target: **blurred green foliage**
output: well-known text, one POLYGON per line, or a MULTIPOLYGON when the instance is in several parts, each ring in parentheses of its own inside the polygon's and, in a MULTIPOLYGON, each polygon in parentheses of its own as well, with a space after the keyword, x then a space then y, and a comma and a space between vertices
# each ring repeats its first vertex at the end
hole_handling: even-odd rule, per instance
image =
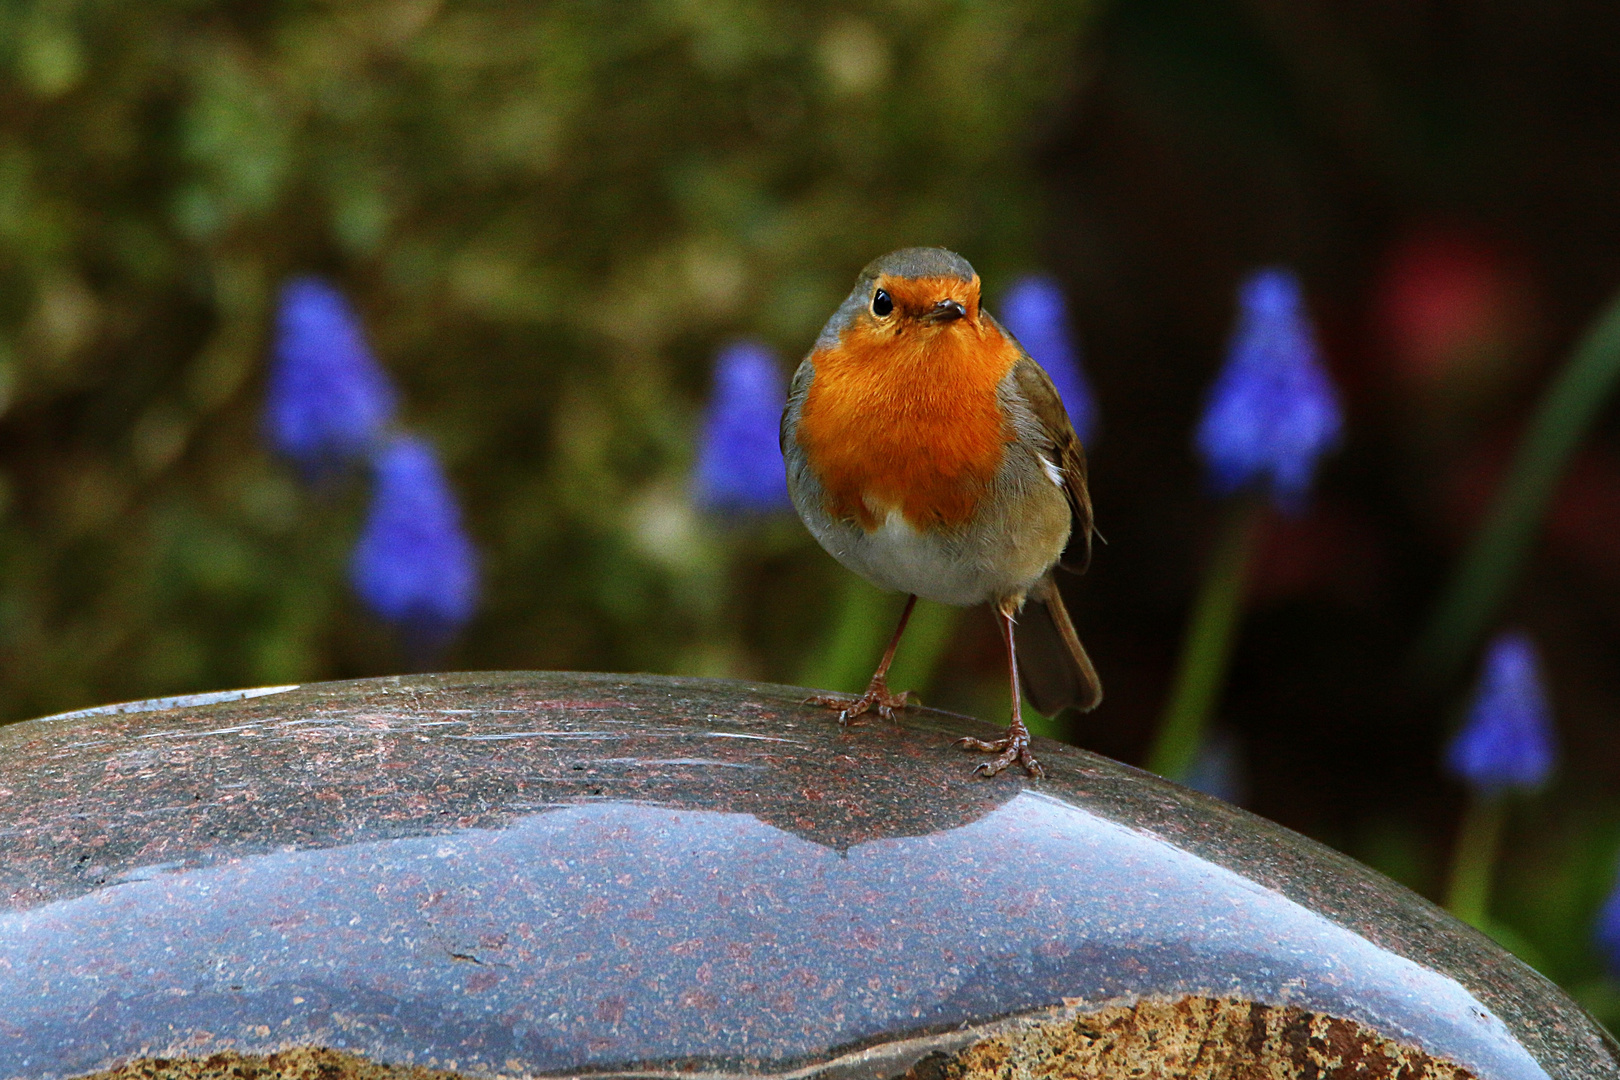
POLYGON ((1419 663, 1429 678, 1453 677, 1512 587, 1546 521, 1555 496, 1571 462, 1611 403, 1620 375, 1620 297, 1609 302, 1545 394, 1515 454, 1512 469, 1499 488, 1489 515, 1461 557, 1418 648, 1419 663))
POLYGON ((486 564, 484 613, 446 665, 470 667, 591 667, 792 675, 831 611, 819 598, 836 572, 792 521, 736 530, 694 515, 685 491, 692 427, 714 345, 731 334, 758 335, 796 359, 868 258, 904 243, 942 243, 966 252, 989 277, 1030 264, 1041 217, 1029 148, 1067 96, 1085 5, 994 0, 882 0, 861 4, 672 0, 625 3, 281 2, 0 0, 0 717, 15 718, 96 702, 197 689, 376 673, 401 665, 393 643, 348 597, 344 566, 360 513, 358 484, 308 491, 261 447, 257 414, 270 305, 289 273, 329 273, 358 301, 380 358, 403 386, 407 421, 444 450, 486 564), (767 615, 738 620, 737 580, 757 611, 763 588, 767 615))

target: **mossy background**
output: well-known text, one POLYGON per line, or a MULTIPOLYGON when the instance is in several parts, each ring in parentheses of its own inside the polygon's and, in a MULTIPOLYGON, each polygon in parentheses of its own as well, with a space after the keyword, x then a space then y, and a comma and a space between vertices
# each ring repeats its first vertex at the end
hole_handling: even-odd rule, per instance
MULTIPOLYGON (((1081 8, 1022 4, 503 3, 47 3, 0 4, 0 346, 8 406, 0 436, 7 498, 0 570, 0 707, 8 718, 179 689, 304 680, 393 670, 403 659, 349 598, 344 569, 362 493, 339 485, 311 496, 265 450, 257 428, 270 308, 279 282, 295 272, 327 272, 356 299, 381 360, 403 387, 408 424, 429 434, 445 454, 485 561, 483 616, 446 663, 484 667, 610 668, 786 674, 793 664, 761 653, 726 584, 734 538, 690 510, 685 479, 715 343, 745 333, 798 355, 873 253, 924 240, 971 250, 989 275, 1033 264, 1041 214, 1031 152, 1042 126, 1071 95, 1081 8)), ((799 581, 765 589, 776 605, 752 609, 785 649, 811 647, 818 618, 799 581)), ((742 557, 785 559, 784 574, 822 584, 834 577, 797 532, 742 557)))
MULTIPOLYGON (((266 340, 276 289, 292 273, 322 272, 350 294, 405 401, 406 423, 442 449, 484 564, 484 603, 441 667, 620 669, 794 679, 815 666, 846 578, 792 519, 722 521, 693 508, 687 476, 715 349, 746 334, 796 361, 866 260, 905 243, 942 243, 969 256, 995 296, 1017 272, 1054 271, 1067 287, 1103 418, 1092 460, 1102 547, 1090 576, 1065 587, 1110 692, 1102 711, 1051 728, 1081 744, 1139 762, 1152 733, 1215 519, 1188 446, 1204 389, 1221 358, 1238 278, 1271 261, 1300 270, 1348 407, 1348 436, 1307 515, 1270 524, 1220 718, 1253 807, 1439 896, 1462 793, 1437 767, 1465 685, 1414 685, 1406 660, 1542 386, 1620 278, 1620 14, 1604 5, 1276 0, 883 0, 834 4, 674 0, 610 3, 0 0, 0 718, 11 720, 110 700, 400 671, 411 658, 350 596, 345 569, 366 494, 357 481, 307 488, 259 437, 266 340)), ((1497 897, 1504 939, 1614 1022, 1620 1005, 1588 936, 1620 849, 1620 432, 1613 407, 1563 487, 1542 539, 1500 622, 1527 626, 1541 644, 1566 753, 1555 787, 1514 811, 1497 897)), ((922 685, 928 701, 995 716, 1005 699, 992 623, 969 612, 922 685)))

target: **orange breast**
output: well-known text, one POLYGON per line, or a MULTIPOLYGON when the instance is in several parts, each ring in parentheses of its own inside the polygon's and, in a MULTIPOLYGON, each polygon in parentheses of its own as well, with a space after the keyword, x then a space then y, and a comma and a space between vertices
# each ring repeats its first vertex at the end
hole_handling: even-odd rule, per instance
POLYGON ((826 492, 826 510, 836 518, 855 520, 869 530, 879 526, 890 511, 898 508, 915 529, 961 524, 972 517, 1002 461, 1005 444, 1013 437, 997 406, 996 387, 1017 357, 1015 347, 989 324, 963 320, 932 332, 913 327, 897 337, 858 323, 849 326, 838 346, 814 353, 815 374, 802 409, 798 436, 826 492))

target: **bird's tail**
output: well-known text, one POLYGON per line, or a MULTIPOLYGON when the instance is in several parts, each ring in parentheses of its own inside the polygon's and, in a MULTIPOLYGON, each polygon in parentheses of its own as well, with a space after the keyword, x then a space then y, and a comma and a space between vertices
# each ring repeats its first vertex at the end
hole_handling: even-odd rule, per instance
POLYGON ((1031 703, 1043 714, 1053 715, 1070 705, 1083 712, 1092 710, 1101 702, 1103 694, 1100 680, 1076 632, 1054 580, 1049 572, 1032 590, 1015 629, 1017 659, 1024 690, 1031 703))

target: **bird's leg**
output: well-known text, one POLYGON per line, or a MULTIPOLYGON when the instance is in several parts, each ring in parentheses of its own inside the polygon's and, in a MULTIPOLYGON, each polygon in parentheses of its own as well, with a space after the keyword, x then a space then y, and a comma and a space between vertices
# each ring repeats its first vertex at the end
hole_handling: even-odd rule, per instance
POLYGON ((975 775, 993 776, 1016 762, 1032 777, 1042 777, 1043 770, 1030 751, 1030 735, 1021 718, 1021 691, 1018 674, 1013 632, 1015 603, 1005 600, 997 604, 995 612, 999 628, 1005 644, 1011 684, 1011 722, 1006 736, 998 740, 988 741, 967 737, 957 740, 956 745, 963 749, 997 754, 996 758, 975 767, 975 775))
POLYGON ((908 702, 909 692, 892 695, 887 685, 886 676, 900 640, 918 597, 910 595, 906 602, 895 630, 864 694, 855 699, 842 695, 818 695, 807 699, 804 703, 840 709, 839 719, 840 725, 847 725, 866 712, 876 710, 881 717, 893 722, 895 709, 905 708, 908 702))

